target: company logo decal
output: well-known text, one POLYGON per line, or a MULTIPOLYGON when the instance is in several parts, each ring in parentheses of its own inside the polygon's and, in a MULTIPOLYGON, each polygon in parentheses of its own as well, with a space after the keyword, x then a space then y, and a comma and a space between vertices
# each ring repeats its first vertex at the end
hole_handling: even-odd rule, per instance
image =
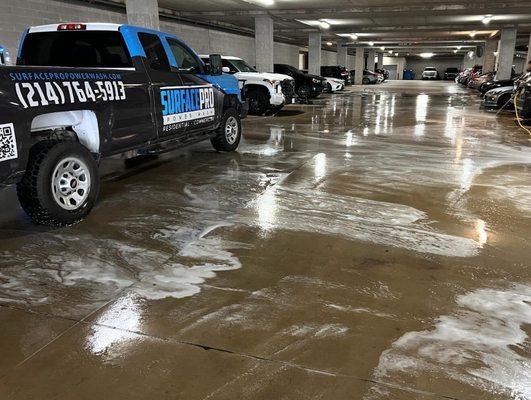
POLYGON ((202 86, 166 87, 161 88, 160 94, 161 98, 164 131, 176 129, 191 125, 196 125, 215 120, 215 111, 214 93, 212 85, 206 85, 202 86))

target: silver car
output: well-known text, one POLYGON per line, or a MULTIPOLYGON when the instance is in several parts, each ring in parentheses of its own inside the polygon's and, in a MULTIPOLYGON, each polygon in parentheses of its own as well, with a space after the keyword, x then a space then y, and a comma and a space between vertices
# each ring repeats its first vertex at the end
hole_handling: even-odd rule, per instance
POLYGON ((491 107, 500 108, 505 105, 507 105, 507 107, 512 106, 512 96, 514 92, 514 86, 506 86, 494 89, 493 89, 485 93, 483 101, 483 105, 486 107, 491 107))

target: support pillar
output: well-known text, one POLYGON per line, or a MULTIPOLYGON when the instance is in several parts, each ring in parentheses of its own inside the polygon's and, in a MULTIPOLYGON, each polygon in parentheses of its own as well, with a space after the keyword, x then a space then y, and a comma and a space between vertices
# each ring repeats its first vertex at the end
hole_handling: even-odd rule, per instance
POLYGON ((483 70, 486 72, 495 71, 496 67, 496 57, 494 53, 497 51, 498 44, 496 40, 490 39, 486 41, 483 66, 483 70))
POLYGON ((309 62, 308 71, 310 74, 319 75, 321 74, 321 32, 309 32, 309 62))
POLYGON ((263 15, 255 17, 255 65, 257 70, 261 72, 273 72, 274 66, 274 44, 273 31, 274 33, 273 19, 267 15, 263 15))
POLYGON ((367 69, 374 72, 375 66, 376 50, 372 49, 369 49, 368 53, 367 64, 367 69))
POLYGON ((354 84, 357 85, 361 85, 362 83, 363 77, 363 73, 365 61, 364 52, 364 47, 358 46, 357 48, 356 46, 355 65, 355 75, 354 84))
POLYGON ((379 69, 383 69, 384 63, 383 61, 384 57, 384 53, 382 52, 378 52, 377 55, 378 59, 377 64, 377 68, 379 69))
POLYGON ((348 48, 346 45, 347 41, 345 40, 341 40, 337 42, 337 65, 347 68, 348 48))
POLYGON ((514 59, 514 54, 516 42, 516 28, 507 28, 502 30, 501 35, 499 49, 499 53, 498 68, 497 72, 496 79, 501 80, 510 79, 512 67, 514 59))
POLYGON ((158 0, 126 0, 126 11, 128 24, 134 25, 156 30, 160 30, 159 15, 158 0))

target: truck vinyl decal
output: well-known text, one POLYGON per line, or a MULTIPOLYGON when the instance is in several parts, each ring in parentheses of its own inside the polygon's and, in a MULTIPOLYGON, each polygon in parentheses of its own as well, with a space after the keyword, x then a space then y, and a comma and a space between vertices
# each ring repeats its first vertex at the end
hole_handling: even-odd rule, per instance
POLYGON ((82 103, 101 101, 119 101, 126 100, 125 86, 121 80, 73 81, 47 81, 15 82, 15 91, 20 102, 23 108, 27 108, 52 105, 58 105, 82 103))
POLYGON ((196 125, 209 122, 214 120, 215 114, 214 91, 212 85, 202 85, 198 86, 184 86, 162 87, 160 93, 161 100, 164 131, 168 131, 192 125, 196 125))
POLYGON ((0 162, 18 158, 18 154, 15 133, 14 126, 11 122, 7 124, 0 124, 0 162))

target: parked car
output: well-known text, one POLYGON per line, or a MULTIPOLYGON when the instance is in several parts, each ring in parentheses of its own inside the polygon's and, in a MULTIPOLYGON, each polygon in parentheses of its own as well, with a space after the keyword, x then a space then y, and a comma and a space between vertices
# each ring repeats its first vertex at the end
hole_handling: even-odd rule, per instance
POLYGON ((221 56, 211 56, 208 69, 194 51, 175 35, 128 25, 96 23, 62 23, 28 28, 23 35, 16 67, 0 67, 0 185, 16 184, 21 206, 35 223, 59 226, 76 223, 88 215, 96 202, 99 189, 98 160, 103 157, 119 154, 137 155, 156 154, 209 138, 217 151, 232 151, 237 148, 241 137, 241 118, 245 117, 246 111, 238 81, 231 75, 222 75, 221 56))
MULTIPOLYGON (((363 70, 363 73, 362 84, 366 85, 369 84, 374 84, 379 83, 379 78, 378 74, 368 70, 363 70)), ((352 81, 354 81, 356 72, 355 70, 350 70, 350 74, 352 81)), ((383 77, 381 79, 383 82, 383 77)))
POLYGON ((475 65, 474 67, 465 69, 462 73, 460 73, 456 79, 457 82, 465 86, 467 86, 470 79, 473 79, 478 76, 482 74, 482 66, 480 65, 475 65))
POLYGON ((341 66, 321 66, 321 76, 324 77, 330 77, 343 80, 346 86, 352 83, 350 80, 348 70, 345 68, 341 66))
POLYGON ((491 80, 484 83, 480 85, 478 89, 481 94, 484 94, 493 89, 495 89, 501 87, 513 86, 515 81, 518 78, 512 78, 514 79, 504 80, 491 80))
POLYGON ((514 86, 505 86, 503 87, 495 88, 485 93, 483 100, 483 106, 490 108, 500 108, 504 106, 509 107, 513 107, 513 103, 508 101, 512 98, 514 91, 514 86))
POLYGON ((326 79, 322 77, 305 73, 290 65, 284 64, 274 64, 274 72, 287 75, 291 77, 295 80, 295 86, 297 95, 303 99, 314 98, 318 97, 326 88, 326 79))
POLYGON ((444 78, 444 80, 455 80, 459 73, 459 69, 454 67, 448 67, 450 68, 446 68, 446 69, 443 76, 444 78))
POLYGON ((422 80, 438 80, 439 78, 439 74, 436 68, 434 67, 426 67, 423 72, 422 75, 422 80))
POLYGON ((326 83, 326 87, 325 91, 330 93, 343 90, 345 88, 345 84, 343 80, 334 78, 326 77, 325 76, 326 83))
POLYGON ((384 80, 384 81, 388 79, 389 79, 389 71, 385 69, 376 69, 375 72, 381 74, 383 76, 384 80))
MULTIPOLYGON (((289 76, 282 74, 269 73, 259 72, 254 68, 248 65, 243 59, 230 56, 222 56, 223 72, 234 75, 237 79, 244 82, 245 92, 245 96, 249 104, 249 114, 262 115, 266 113, 274 113, 280 111, 285 105, 294 102, 295 88, 295 84, 294 79, 289 76)), ((203 62, 208 63, 209 55, 200 55, 203 62)))
POLYGON ((467 87, 471 89, 478 89, 482 84, 490 81, 494 79, 495 75, 495 71, 489 71, 491 72, 484 73, 478 76, 472 76, 469 80, 467 87))

